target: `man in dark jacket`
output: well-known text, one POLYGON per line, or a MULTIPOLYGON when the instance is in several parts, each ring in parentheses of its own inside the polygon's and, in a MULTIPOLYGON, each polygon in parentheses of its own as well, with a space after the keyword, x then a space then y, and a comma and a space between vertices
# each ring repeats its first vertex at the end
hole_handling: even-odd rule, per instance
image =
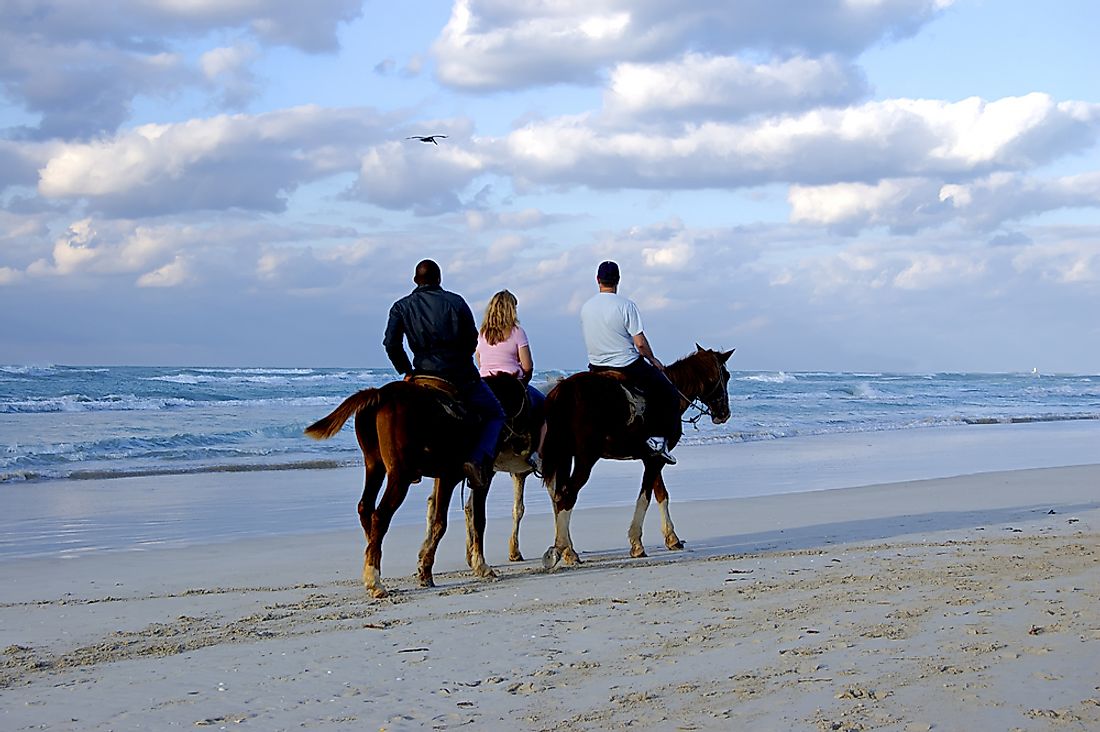
POLYGON ((426 259, 417 264, 414 277, 415 288, 413 292, 394 303, 390 310, 383 343, 389 358, 397 371, 408 378, 415 374, 438 376, 447 380, 457 388, 460 398, 481 417, 481 432, 470 458, 464 466, 464 472, 473 487, 487 486, 492 475, 492 465, 496 457, 499 436, 505 421, 504 411, 493 393, 481 378, 472 358, 477 344, 478 331, 470 308, 460 295, 444 290, 441 286, 441 270, 436 262, 426 259), (402 340, 406 338, 413 355, 411 364, 402 340))

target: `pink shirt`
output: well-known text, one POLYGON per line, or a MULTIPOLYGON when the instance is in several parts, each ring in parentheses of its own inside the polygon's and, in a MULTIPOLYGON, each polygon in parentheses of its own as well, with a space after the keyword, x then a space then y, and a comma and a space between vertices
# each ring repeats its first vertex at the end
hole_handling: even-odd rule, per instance
POLYGON ((478 338, 477 352, 480 365, 480 375, 485 376, 499 372, 505 372, 519 376, 522 372, 519 356, 519 348, 529 345, 527 336, 521 326, 515 325, 507 339, 491 346, 486 340, 483 334, 479 333, 478 338))

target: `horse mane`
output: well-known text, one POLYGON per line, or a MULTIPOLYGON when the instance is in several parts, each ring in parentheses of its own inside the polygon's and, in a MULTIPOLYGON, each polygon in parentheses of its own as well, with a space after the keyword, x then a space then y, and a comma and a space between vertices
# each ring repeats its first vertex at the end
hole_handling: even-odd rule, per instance
POLYGON ((700 394, 706 392, 715 374, 710 360, 704 357, 713 356, 713 352, 700 349, 678 360, 666 367, 669 378, 678 387, 682 394, 700 394))

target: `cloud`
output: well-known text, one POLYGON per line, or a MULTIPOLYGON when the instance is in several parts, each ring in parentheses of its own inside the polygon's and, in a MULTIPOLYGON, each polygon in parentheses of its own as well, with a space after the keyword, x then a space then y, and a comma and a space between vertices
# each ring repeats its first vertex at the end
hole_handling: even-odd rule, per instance
POLYGON ((836 53, 852 57, 882 39, 911 35, 949 4, 949 0, 880 0, 872 3, 835 0, 807 3, 796 0, 751 0, 732 7, 703 0, 684 0, 674 4, 653 0, 568 0, 551 4, 524 5, 502 0, 457 0, 448 23, 432 47, 441 83, 471 91, 514 89, 557 83, 599 84, 602 70, 622 62, 656 62, 679 56, 686 47, 706 55, 726 55, 744 50, 759 50, 791 56, 836 53))
POLYGON ((0 26, 17 36, 34 36, 64 43, 87 41, 124 48, 142 49, 156 46, 156 38, 199 37, 216 30, 247 29, 265 44, 290 46, 309 52, 333 51, 338 47, 337 29, 339 24, 353 20, 362 13, 362 0, 315 0, 307 4, 290 0, 113 0, 109 8, 79 0, 53 0, 48 3, 34 3, 35 7, 28 13, 27 3, 6 3, 0 7, 0 26))
POLYGON ((303 182, 355 169, 359 150, 385 135, 381 119, 370 110, 330 109, 306 106, 257 115, 222 116, 176 124, 144 125, 102 141, 59 145, 41 171, 38 187, 40 195, 54 199, 82 199, 95 210, 115 216, 138 217, 188 211, 239 209, 278 211, 285 209, 287 195, 303 182))
POLYGON ((220 77, 222 102, 238 108, 249 98, 254 85, 239 59, 229 75, 224 61, 225 49, 210 49, 195 69, 173 45, 189 41, 201 43, 210 33, 244 32, 263 45, 287 45, 312 54, 338 49, 337 27, 359 16, 363 0, 319 0, 305 4, 292 0, 227 0, 223 2, 179 2, 175 0, 117 0, 108 6, 76 0, 55 0, 49 3, 0 3, 0 87, 7 97, 41 118, 37 128, 26 132, 35 138, 88 138, 113 132, 129 118, 133 99, 140 95, 165 98, 183 89, 206 85, 212 64, 221 65, 220 77))
POLYGON ((912 233, 925 228, 954 224, 973 229, 989 231, 1009 221, 1016 221, 1044 212, 1073 207, 1100 207, 1100 172, 1042 180, 1021 173, 994 173, 967 183, 946 183, 940 178, 916 179, 886 179, 875 184, 845 183, 822 186, 792 186, 789 195, 792 223, 822 225, 850 234, 875 226, 884 226, 897 233, 912 233))
POLYGON ((221 106, 233 109, 241 109, 258 94, 258 81, 249 66, 259 55, 259 51, 253 44, 239 43, 233 46, 216 48, 206 52, 200 58, 199 65, 206 79, 216 88, 221 88, 221 106))
POLYGON ((566 217, 559 215, 549 214, 536 208, 531 207, 514 211, 495 211, 470 208, 463 212, 463 217, 467 227, 472 231, 480 231, 500 229, 510 229, 523 230, 540 228, 564 221, 566 217))
POLYGON ((189 272, 185 260, 178 256, 170 262, 141 276, 136 280, 137 287, 174 287, 185 283, 189 278, 189 272))
POLYGON ((348 195, 393 210, 411 209, 422 216, 456 211, 462 206, 458 193, 477 177, 490 170, 490 160, 475 147, 466 149, 451 135, 446 143, 438 145, 424 144, 417 141, 391 141, 372 147, 362 157, 358 178, 348 195))
POLYGON ((627 63, 614 67, 604 99, 605 113, 613 119, 631 118, 680 120, 707 119, 732 120, 749 116, 802 111, 819 105, 836 106, 850 103, 867 94, 867 85, 862 73, 858 68, 833 55, 817 58, 798 57, 761 64, 756 64, 728 56, 706 56, 696 53, 689 53, 680 59, 658 64, 627 63))
POLYGON ((601 130, 587 114, 533 122, 511 133, 506 140, 509 168, 520 181, 532 184, 569 184, 605 188, 733 188, 783 182, 814 184, 824 181, 876 181, 881 179, 931 175, 976 176, 1002 169, 1036 166, 1060 157, 1071 149, 1085 149, 1095 143, 1100 125, 1100 104, 1053 101, 1048 95, 1038 93, 986 102, 975 98, 952 103, 935 100, 894 99, 839 109, 822 109, 737 124, 709 122, 686 126, 678 133, 601 130))

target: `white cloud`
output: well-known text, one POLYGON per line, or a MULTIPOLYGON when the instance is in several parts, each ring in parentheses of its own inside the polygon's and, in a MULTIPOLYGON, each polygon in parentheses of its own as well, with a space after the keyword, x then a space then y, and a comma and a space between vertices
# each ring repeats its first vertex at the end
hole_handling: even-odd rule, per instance
POLYGON ((224 2, 184 2, 180 0, 116 0, 107 5, 76 0, 54 0, 48 3, 9 2, 0 4, 0 83, 8 97, 42 118, 34 132, 38 137, 89 137, 112 133, 129 117, 133 100, 140 94, 162 98, 203 84, 217 66, 223 103, 238 107, 250 98, 254 83, 238 59, 233 72, 228 75, 224 50, 214 49, 203 56, 199 69, 192 67, 171 45, 188 41, 200 42, 210 33, 247 33, 262 45, 288 45, 310 53, 337 50, 337 28, 360 15, 363 0, 316 0, 307 4, 292 0, 235 0, 224 2))
POLYGON ((259 56, 259 51, 254 45, 247 43, 239 43, 232 46, 215 48, 202 54, 199 61, 200 68, 208 81, 216 88, 221 88, 221 103, 224 108, 242 108, 258 94, 258 82, 250 66, 259 56))
POLYGON ((1018 220, 1044 212, 1073 207, 1100 208, 1100 173, 1090 173, 1051 179, 1042 179, 1016 173, 1003 172, 983 177, 967 183, 945 183, 939 178, 886 179, 872 185, 857 183, 842 183, 823 186, 792 186, 789 193, 792 223, 823 225, 852 234, 869 227, 885 226, 896 232, 913 232, 921 229, 955 223, 968 228, 990 230, 1006 222, 1018 220))
POLYGON ((137 287, 174 287, 185 283, 189 278, 189 271, 185 260, 178 256, 170 262, 152 271, 142 275, 136 281, 137 287))
POLYGON ((555 83, 597 83, 602 69, 623 62, 649 62, 676 57, 689 47, 703 54, 727 55, 741 50, 762 48, 785 53, 816 55, 833 52, 851 56, 884 38, 912 34, 948 4, 943 0, 884 0, 872 4, 825 0, 809 3, 792 0, 754 0, 733 6, 701 0, 683 0, 674 4, 655 0, 572 0, 526 5, 500 0, 457 0, 448 23, 433 46, 439 79, 447 85, 474 90, 516 88, 555 83))
POLYGON ((21 271, 6 266, 0 266, 0 286, 9 285, 19 280, 23 276, 21 271))
POLYGON ((776 182, 873 181, 885 178, 938 175, 980 175, 999 169, 1035 166, 1095 143, 1100 125, 1100 104, 1056 103, 1043 93, 985 103, 901 99, 871 102, 843 109, 823 109, 738 124, 708 122, 687 126, 677 134, 600 130, 589 116, 577 115, 530 123, 507 136, 508 167, 521 182, 586 185, 599 188, 732 188, 776 182), (994 129, 997 135, 982 135, 994 129))
POLYGON ((278 211, 284 208, 286 195, 302 183, 339 172, 355 170, 358 151, 383 135, 377 115, 367 110, 337 110, 306 106, 254 116, 244 115, 222 116, 176 124, 144 125, 106 140, 60 145, 40 172, 39 191, 46 198, 85 199, 96 209, 118 215, 144 216, 183 211, 236 208, 278 211))
POLYGON ((393 209, 411 209, 419 213, 434 214, 458 210, 461 204, 457 194, 479 175, 489 171, 489 160, 475 150, 467 150, 451 139, 444 145, 425 145, 416 141, 388 142, 371 148, 362 157, 358 178, 351 194, 381 207, 393 209))
POLYGON ((861 71, 835 56, 816 58, 797 57, 764 64, 756 64, 731 56, 707 56, 697 53, 690 53, 677 60, 658 64, 627 63, 616 66, 612 72, 605 98, 605 109, 612 118, 657 117, 686 120, 697 119, 734 119, 747 116, 800 110, 823 104, 831 106, 852 102, 867 92, 861 71))

